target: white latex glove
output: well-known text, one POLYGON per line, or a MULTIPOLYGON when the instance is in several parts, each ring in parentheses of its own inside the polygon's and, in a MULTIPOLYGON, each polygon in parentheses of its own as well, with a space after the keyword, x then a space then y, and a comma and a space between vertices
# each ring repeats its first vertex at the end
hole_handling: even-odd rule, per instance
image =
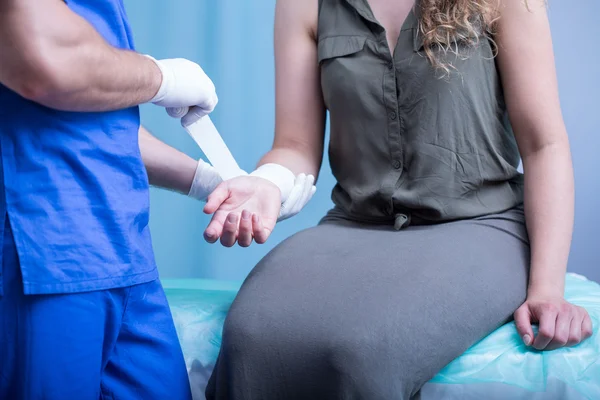
POLYGON ((185 128, 196 122, 201 118, 207 115, 208 113, 198 107, 168 107, 166 110, 169 116, 176 118, 181 118, 181 125, 185 128))
POLYGON ((167 108, 179 108, 190 107, 189 112, 201 116, 211 113, 217 105, 218 101, 214 84, 197 63, 182 58, 157 60, 149 56, 154 61, 161 71, 162 75, 162 83, 156 95, 149 102, 167 108))
MULTIPOLYGON (((281 207, 278 222, 288 219, 298 214, 311 199, 316 191, 314 184, 314 177, 311 175, 300 174, 296 178, 287 198, 283 203, 281 207)), ((201 201, 206 201, 209 194, 213 192, 220 183, 222 183, 222 179, 214 167, 200 159, 198 163, 195 175, 188 195, 191 197, 201 201)), ((241 169, 239 176, 249 175, 241 169)))
POLYGON ((294 185, 286 201, 281 206, 278 222, 280 222, 296 215, 301 211, 312 198, 316 191, 316 186, 314 186, 314 176, 310 175, 301 174, 296 177, 294 185))
POLYGON ((302 174, 295 176, 290 170, 279 164, 269 163, 261 166, 249 175, 260 177, 270 181, 280 189, 282 206, 281 207, 278 222, 282 221, 298 214, 306 204, 310 201, 316 190, 314 183, 314 176, 302 174))
MULTIPOLYGON (((222 183, 223 181, 216 169, 211 165, 200 159, 198 162, 196 170, 188 196, 201 201, 206 201, 208 195, 214 191, 218 185, 222 183)), ((238 176, 248 175, 249 174, 241 169, 238 176)))

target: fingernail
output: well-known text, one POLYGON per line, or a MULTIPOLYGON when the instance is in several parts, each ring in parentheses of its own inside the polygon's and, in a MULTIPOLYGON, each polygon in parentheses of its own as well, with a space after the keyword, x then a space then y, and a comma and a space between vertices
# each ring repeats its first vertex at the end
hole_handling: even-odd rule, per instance
POLYGON ((215 237, 214 236, 214 232, 210 231, 206 231, 205 233, 206 237, 211 238, 215 237))
POLYGON ((528 335, 524 335, 523 340, 526 346, 529 346, 531 343, 531 337, 528 335))
POLYGON ((236 218, 237 219, 235 214, 229 214, 227 218, 228 222, 236 222, 236 218))
POLYGON ((255 223, 259 222, 258 221, 258 216, 255 214, 253 214, 252 217, 252 221, 255 223))
POLYGON ((249 211, 245 210, 242 213, 242 219, 246 220, 250 219, 251 214, 250 213, 249 211))

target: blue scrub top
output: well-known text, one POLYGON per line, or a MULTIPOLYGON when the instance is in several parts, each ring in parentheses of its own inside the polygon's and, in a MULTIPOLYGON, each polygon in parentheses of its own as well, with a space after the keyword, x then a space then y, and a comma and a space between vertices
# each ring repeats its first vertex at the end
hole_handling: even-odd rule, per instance
MULTIPOLYGON (((0 84, 0 219, 9 216, 19 257, 25 294, 67 293, 116 288, 150 281, 158 278, 149 229, 149 186, 138 143, 139 107, 104 113, 80 113, 57 111, 24 99, 0 84)), ((134 47, 122 0, 68 0, 68 6, 94 26, 107 42, 116 47, 126 49, 134 47)))

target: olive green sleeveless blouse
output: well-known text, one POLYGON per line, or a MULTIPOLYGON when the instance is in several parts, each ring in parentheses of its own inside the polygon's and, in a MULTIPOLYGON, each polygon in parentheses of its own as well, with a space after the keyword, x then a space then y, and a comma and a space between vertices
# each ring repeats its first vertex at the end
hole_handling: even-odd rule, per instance
POLYGON ((389 50, 384 29, 376 20, 366 0, 320 0, 318 22, 318 57, 323 97, 330 116, 330 135, 329 154, 332 171, 338 182, 331 195, 334 202, 349 218, 367 222, 395 222, 398 228, 414 224, 427 224, 497 213, 517 206, 523 202, 523 175, 517 171, 520 156, 508 118, 502 87, 489 39, 482 35, 475 47, 468 47, 463 43, 455 43, 468 57, 459 57, 449 53, 440 55, 455 66, 449 77, 441 77, 425 56, 421 34, 418 30, 418 6, 411 11, 402 27, 393 58, 389 50))

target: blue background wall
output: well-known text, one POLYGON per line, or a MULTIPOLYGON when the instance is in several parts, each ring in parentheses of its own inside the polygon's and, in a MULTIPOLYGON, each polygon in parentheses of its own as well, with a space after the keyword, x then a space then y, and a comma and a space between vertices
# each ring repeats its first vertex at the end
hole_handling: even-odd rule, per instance
MULTIPOLYGON (((124 0, 139 50, 159 58, 183 57, 199 62, 215 83, 220 100, 212 118, 242 168, 252 170, 260 156, 269 150, 273 138, 274 124, 274 79, 273 38, 274 0, 175 0, 167 2, 134 0, 124 0)), ((550 2, 550 15, 554 39, 562 106, 571 141, 576 177, 576 224, 569 269, 600 281, 600 159, 596 156, 600 148, 598 97, 600 90, 600 55, 596 41, 600 34, 600 26, 597 22, 600 6, 599 0, 581 0, 575 3, 559 0, 550 2)), ((210 218, 202 213, 202 204, 177 194, 157 189, 151 191, 151 226, 158 265, 164 278, 187 277, 214 278, 232 280, 242 279, 263 255, 284 238, 299 230, 315 225, 331 205, 330 191, 334 183, 326 158, 317 193, 307 208, 298 216, 279 225, 267 244, 244 249, 237 247, 230 249, 205 243, 201 235, 210 218)), ((196 158, 204 157, 190 137, 158 107, 146 106, 142 108, 142 121, 160 139, 196 158)))

